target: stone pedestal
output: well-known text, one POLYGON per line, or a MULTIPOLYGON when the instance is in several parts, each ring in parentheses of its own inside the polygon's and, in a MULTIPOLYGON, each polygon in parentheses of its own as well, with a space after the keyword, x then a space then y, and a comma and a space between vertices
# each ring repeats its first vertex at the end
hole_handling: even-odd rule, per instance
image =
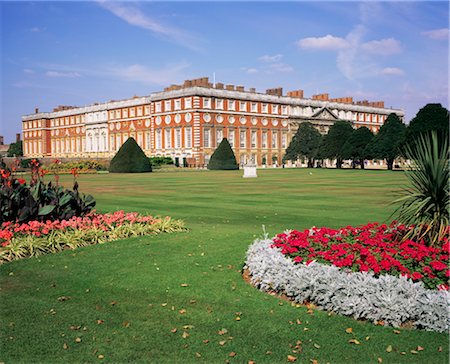
POLYGON ((244 173, 243 178, 257 178, 256 165, 246 164, 248 165, 244 165, 244 173))

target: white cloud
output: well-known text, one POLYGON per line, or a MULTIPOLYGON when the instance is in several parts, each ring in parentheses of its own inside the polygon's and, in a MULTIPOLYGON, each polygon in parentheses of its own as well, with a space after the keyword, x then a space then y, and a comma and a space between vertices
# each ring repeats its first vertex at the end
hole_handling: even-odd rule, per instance
POLYGON ((295 69, 292 67, 284 63, 272 63, 274 64, 270 64, 269 68, 272 70, 280 72, 291 72, 295 69))
POLYGON ((258 69, 254 68, 248 68, 244 67, 240 69, 242 70, 249 74, 254 74, 259 72, 258 69))
POLYGON ((348 34, 345 40, 348 45, 348 48, 342 49, 338 52, 337 61, 337 66, 340 71, 346 78, 350 80, 354 79, 355 75, 360 73, 359 66, 357 65, 358 57, 358 47, 360 43, 361 37, 365 34, 366 30, 364 26, 358 25, 348 34))
POLYGON ((28 29, 32 32, 40 32, 44 29, 38 27, 35 27, 28 29))
POLYGON ((314 37, 304 38, 297 41, 297 45, 301 48, 305 49, 320 50, 339 50, 349 48, 349 44, 346 39, 340 37, 336 37, 329 34, 323 37, 314 37))
POLYGON ((48 71, 44 74, 48 77, 59 78, 77 78, 82 76, 77 72, 68 72, 52 71, 48 71))
POLYGON ((25 69, 22 71, 26 74, 33 74, 36 72, 34 70, 30 69, 25 69))
POLYGON ((437 29, 424 32, 420 33, 432 39, 440 40, 444 40, 449 39, 449 28, 440 28, 442 29, 437 29))
POLYGON ((381 70, 380 73, 384 75, 390 75, 399 76, 404 75, 404 71, 401 69, 394 67, 386 67, 381 70))
POLYGON ((283 55, 281 54, 277 54, 272 56, 268 55, 265 55, 258 58, 259 61, 266 62, 266 63, 279 62, 283 57, 283 55))
POLYGON ((158 22, 146 15, 139 9, 128 4, 111 1, 99 0, 98 4, 129 24, 141 28, 148 30, 154 34, 154 35, 161 36, 191 49, 199 50, 199 39, 198 39, 191 35, 187 31, 173 27, 175 26, 164 25, 158 22))
POLYGON ((402 50, 400 42, 393 38, 388 38, 386 39, 369 41, 361 45, 361 48, 365 51, 372 54, 388 55, 400 53, 402 50))

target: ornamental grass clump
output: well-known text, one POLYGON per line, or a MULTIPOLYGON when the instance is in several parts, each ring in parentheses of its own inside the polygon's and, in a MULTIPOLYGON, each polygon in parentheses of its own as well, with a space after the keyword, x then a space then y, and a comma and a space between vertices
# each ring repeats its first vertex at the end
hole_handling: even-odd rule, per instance
POLYGON ((409 186, 403 188, 401 197, 393 202, 401 204, 394 213, 398 221, 404 224, 414 226, 405 234, 404 239, 422 240, 431 245, 436 245, 448 235, 449 217, 449 158, 448 139, 439 137, 436 131, 420 135, 411 143, 406 145, 405 150, 406 157, 411 160, 410 169, 405 173, 409 181, 409 186))

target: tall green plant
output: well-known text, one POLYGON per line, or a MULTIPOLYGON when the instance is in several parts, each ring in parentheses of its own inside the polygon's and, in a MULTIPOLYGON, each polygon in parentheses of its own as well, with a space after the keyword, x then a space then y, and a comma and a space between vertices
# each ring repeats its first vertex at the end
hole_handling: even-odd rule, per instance
POLYGON ((430 245, 434 245, 438 242, 448 233, 449 219, 449 159, 448 140, 440 144, 437 132, 433 132, 419 135, 414 142, 405 146, 405 156, 411 160, 411 165, 406 174, 410 184, 402 190, 402 196, 393 202, 401 204, 394 213, 400 223, 415 226, 405 238, 414 239, 425 239, 430 245))

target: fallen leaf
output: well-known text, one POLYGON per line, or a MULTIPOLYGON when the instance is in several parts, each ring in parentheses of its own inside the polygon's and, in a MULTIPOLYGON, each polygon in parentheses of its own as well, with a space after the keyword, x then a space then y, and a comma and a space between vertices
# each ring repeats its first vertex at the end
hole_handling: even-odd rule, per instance
POLYGON ((402 352, 399 354, 403 355, 406 355, 406 352, 402 352))
POLYGON ((97 325, 98 323, 99 325, 104 323, 104 320, 98 319, 97 321, 97 325))
POLYGON ((192 325, 184 325, 183 328, 187 330, 190 329, 194 328, 194 326, 192 325))
POLYGON ((184 287, 188 287, 189 285, 190 284, 184 283, 179 286, 184 287))
POLYGON ((190 304, 195 304, 197 301, 195 299, 191 299, 190 302, 190 304))
POLYGON ((345 332, 350 334, 351 332, 352 334, 353 330, 350 326, 350 328, 347 328, 345 331, 345 332))
POLYGON ((266 353, 266 355, 270 355, 273 353, 270 351, 266 351, 265 355, 266 353))
POLYGON ((287 357, 287 361, 290 362, 295 362, 297 359, 295 356, 289 355, 287 357))
POLYGON ((305 326, 304 331, 308 331, 309 329, 310 328, 306 327, 305 326))
POLYGON ((392 345, 390 345, 386 348, 386 352, 392 352, 393 348, 392 349, 392 345))
POLYGON ((413 354, 418 354, 418 351, 414 350, 409 351, 413 354))
POLYGON ((63 302, 71 299, 71 297, 69 296, 61 296, 57 298, 58 301, 63 302))
POLYGON ((231 357, 235 357, 237 354, 234 352, 230 352, 229 355, 231 357))
POLYGON ((220 335, 223 335, 229 332, 228 331, 228 330, 224 328, 218 331, 219 336, 220 335))
POLYGON ((220 341, 219 344, 220 346, 224 346, 226 343, 226 341, 220 341))
POLYGON ((318 360, 314 359, 310 359, 311 363, 314 364, 318 364, 318 360))
POLYGON ((161 306, 163 307, 167 306, 167 303, 162 303, 161 306))
POLYGON ((356 339, 353 339, 349 340, 349 343, 352 343, 356 345, 358 345, 361 343, 356 339))
POLYGON ((98 359, 104 359, 104 355, 100 354, 99 356, 98 354, 98 359))
POLYGON ((423 351, 424 349, 424 347, 418 346, 417 346, 416 350, 419 351, 423 351))
POLYGON ((83 340, 79 337, 78 336, 75 340, 76 343, 81 343, 82 341, 83 340))
POLYGON ((319 349, 320 347, 321 346, 315 343, 314 346, 315 348, 319 349))
POLYGON ((255 361, 251 360, 249 360, 247 364, 256 364, 255 361))
POLYGON ((67 350, 69 347, 67 343, 64 343, 63 345, 63 349, 67 350))
POLYGON ((438 347, 438 352, 442 352, 442 350, 443 350, 441 346, 438 347))
POLYGON ((197 358, 200 358, 202 355, 198 352, 195 353, 195 354, 197 358))
POLYGON ((114 306, 118 303, 115 301, 111 301, 110 304, 112 306, 114 306))
POLYGON ((210 342, 208 341, 210 340, 207 339, 203 340, 204 345, 205 344, 208 344, 210 342))
POLYGON ((177 332, 177 328, 173 328, 171 331, 172 333, 176 333, 177 332))
POLYGON ((182 335, 182 339, 183 337, 184 339, 188 337, 189 337, 189 332, 188 334, 185 330, 182 335))
POLYGON ((131 324, 127 321, 124 321, 122 324, 123 327, 128 328, 130 325, 131 324))
POLYGON ((400 334, 402 332, 398 330, 394 330, 392 331, 396 334, 400 334))
POLYGON ((370 338, 370 336, 366 336, 365 339, 367 342, 370 338))
POLYGON ((235 319, 236 321, 240 321, 241 319, 238 315, 235 319))
POLYGON ((380 357, 377 358, 378 363, 382 363, 383 361, 384 360, 380 357))
POLYGON ((70 330, 78 330, 82 327, 80 326, 78 326, 72 325, 74 326, 70 326, 70 330))
POLYGON ((180 314, 185 314, 186 312, 186 310, 184 309, 182 309, 180 310, 179 311, 180 314))
POLYGON ((303 323, 298 319, 297 318, 296 323, 299 325, 303 323))

